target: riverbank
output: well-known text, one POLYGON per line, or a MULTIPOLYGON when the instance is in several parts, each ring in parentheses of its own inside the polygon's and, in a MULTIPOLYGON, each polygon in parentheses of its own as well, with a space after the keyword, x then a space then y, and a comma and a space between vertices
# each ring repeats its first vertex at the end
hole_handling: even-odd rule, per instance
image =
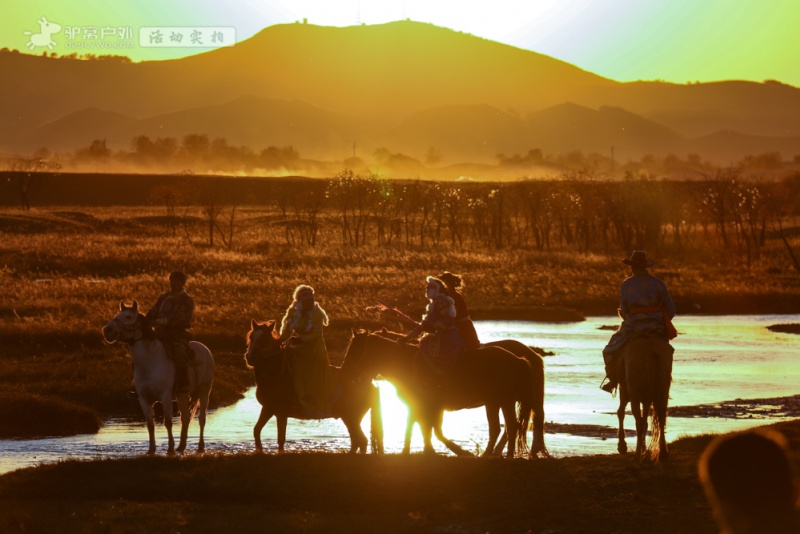
MULTIPOLYGON (((262 530, 285 532, 524 532, 575 533, 592 532, 713 533, 717 531, 697 477, 697 459, 714 436, 705 435, 671 442, 669 462, 653 465, 636 461, 633 456, 605 455, 543 460, 488 460, 416 455, 354 456, 336 454, 224 455, 143 458, 86 462, 69 461, 16 471, 0 477, 0 524, 5 532, 82 532, 147 533, 174 532, 208 533, 262 530)), ((800 419, 772 425, 790 440, 795 468, 800 467, 800 419)))

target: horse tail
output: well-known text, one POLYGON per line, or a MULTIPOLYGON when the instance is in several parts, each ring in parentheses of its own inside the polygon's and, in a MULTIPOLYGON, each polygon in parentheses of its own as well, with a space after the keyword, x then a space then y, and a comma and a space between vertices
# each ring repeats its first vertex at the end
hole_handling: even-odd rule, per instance
POLYGON ((647 370, 651 381, 650 393, 652 404, 652 425, 650 441, 648 448, 651 460, 657 461, 661 454, 660 444, 665 431, 668 401, 671 378, 671 353, 668 357, 659 351, 654 351, 648 359, 652 368, 647 370))
POLYGON ((384 454, 382 411, 382 407, 380 391, 377 387, 372 386, 370 393, 371 398, 370 409, 370 433, 371 445, 373 453, 384 454))
POLYGON ((192 419, 196 413, 200 403, 200 398, 196 390, 191 392, 188 399, 188 406, 192 419))
POLYGON ((519 454, 525 454, 529 452, 527 441, 527 435, 530 425, 531 414, 536 403, 537 396, 536 385, 536 373, 534 368, 529 361, 525 358, 525 368, 529 371, 526 373, 522 373, 521 393, 518 405, 517 425, 518 429, 516 446, 519 454))
POLYGON ((533 375, 533 403, 532 407, 533 413, 533 440, 530 452, 532 456, 541 456, 547 458, 551 457, 544 442, 544 404, 545 384, 544 363, 542 357, 537 353, 531 350, 532 356, 527 360, 530 362, 533 375))

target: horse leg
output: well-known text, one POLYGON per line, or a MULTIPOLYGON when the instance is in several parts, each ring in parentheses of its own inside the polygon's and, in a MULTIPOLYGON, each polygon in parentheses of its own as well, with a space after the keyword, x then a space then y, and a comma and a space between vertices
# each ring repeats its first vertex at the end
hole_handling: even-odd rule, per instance
MULTIPOLYGON (((485 458, 494 456, 498 438, 500 435, 501 427, 500 425, 498 408, 495 406, 491 406, 487 405, 485 408, 489 430, 489 441, 483 454, 481 456, 485 458)), ((502 453, 502 448, 498 451, 502 453)))
POLYGON ((142 399, 140 394, 140 406, 145 416, 149 439, 149 448, 147 454, 152 456, 156 451, 155 434, 154 419, 153 406, 148 404, 142 399))
POLYGON ((626 407, 629 400, 626 386, 624 384, 620 384, 619 390, 620 400, 619 407, 617 411, 618 423, 618 430, 617 434, 618 440, 618 453, 623 455, 627 453, 627 448, 626 437, 624 427, 624 422, 626 407))
POLYGON ((439 412, 433 428, 435 434, 438 440, 443 443, 446 447, 459 457, 472 457, 472 454, 444 436, 442 430, 443 416, 445 412, 439 412))
POLYGON ((416 421, 415 417, 412 414, 412 412, 409 408, 406 424, 404 442, 404 446, 401 454, 410 454, 410 449, 413 430, 413 427, 416 421))
POLYGON ((423 454, 435 454, 435 450, 432 444, 432 437, 433 421, 436 417, 429 414, 424 414, 424 416, 419 417, 418 422, 422 433, 423 441, 423 454))
POLYGON ((518 429, 516 418, 515 406, 512 402, 511 404, 504 404, 502 407, 503 414, 505 421, 506 432, 508 443, 507 458, 514 458, 516 454, 517 432, 521 431, 525 433, 526 429, 518 429))
POLYGON ((350 454, 361 452, 363 454, 367 453, 367 448, 368 440, 361 427, 360 422, 357 418, 343 418, 342 419, 348 431, 351 441, 350 454))
POLYGON ((183 453, 185 451, 187 443, 188 428, 192 417, 191 411, 189 407, 189 400, 187 395, 181 395, 178 399, 178 406, 181 422, 181 428, 179 444, 175 452, 183 453))
POLYGON ((168 436, 168 449, 167 454, 172 456, 175 452, 175 445, 172 427, 173 422, 172 419, 173 415, 172 406, 171 392, 167 393, 169 394, 163 395, 161 399, 164 417, 164 423, 168 436))
POLYGON ((635 455, 640 458, 644 456, 647 427, 647 413, 649 410, 649 404, 643 403, 636 401, 631 401, 631 408, 636 424, 637 440, 635 455))
POLYGON ((268 411, 266 407, 262 407, 259 417, 254 427, 253 433, 254 435, 256 453, 262 452, 261 432, 263 428, 272 416, 273 414, 268 411))
POLYGON ((200 394, 198 421, 199 421, 199 439, 197 453, 200 454, 204 454, 204 427, 205 427, 210 391, 200 394))
POLYGON ((284 453, 285 440, 286 436, 286 431, 288 416, 284 415, 276 415, 277 425, 278 441, 279 453, 282 454, 284 453))

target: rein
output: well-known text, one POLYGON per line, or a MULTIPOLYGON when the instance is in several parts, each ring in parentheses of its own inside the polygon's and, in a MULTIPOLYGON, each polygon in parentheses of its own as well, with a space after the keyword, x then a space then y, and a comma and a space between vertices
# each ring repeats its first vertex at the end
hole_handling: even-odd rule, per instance
POLYGON ((131 344, 141 340, 145 338, 144 332, 139 328, 140 320, 137 315, 137 319, 133 324, 129 325, 124 324, 118 317, 114 317, 111 322, 116 323, 120 330, 120 335, 117 340, 131 344), (123 335, 128 335, 130 332, 130 339, 123 339, 123 335), (139 337, 136 336, 137 328, 139 333, 139 337))

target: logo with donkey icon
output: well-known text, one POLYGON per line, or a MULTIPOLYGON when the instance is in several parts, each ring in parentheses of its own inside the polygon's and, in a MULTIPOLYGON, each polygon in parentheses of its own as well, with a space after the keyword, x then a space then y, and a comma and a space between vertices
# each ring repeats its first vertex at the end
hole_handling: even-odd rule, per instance
POLYGON ((53 41, 51 36, 61 31, 62 27, 58 24, 47 20, 43 15, 40 20, 37 21, 40 27, 40 33, 34 33, 26 30, 24 34, 29 36, 29 41, 25 44, 30 50, 34 50, 37 47, 48 47, 51 51, 57 43, 53 41))

